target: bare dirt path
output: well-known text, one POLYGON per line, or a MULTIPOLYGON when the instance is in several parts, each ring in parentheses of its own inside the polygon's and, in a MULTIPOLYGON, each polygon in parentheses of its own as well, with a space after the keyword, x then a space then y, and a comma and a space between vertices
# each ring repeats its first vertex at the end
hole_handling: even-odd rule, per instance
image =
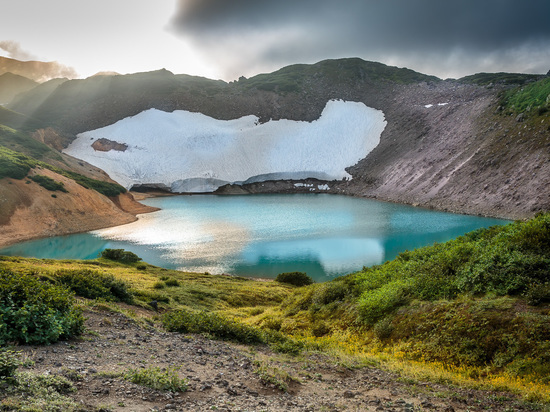
POLYGON ((274 353, 264 346, 249 347, 207 339, 202 336, 163 332, 144 322, 138 323, 124 314, 98 310, 85 312, 88 331, 82 339, 45 346, 22 346, 18 349, 35 364, 27 368, 33 372, 64 375, 73 381, 77 391, 71 395, 81 404, 84 410, 99 411, 342 411, 514 411, 531 410, 511 394, 476 391, 428 382, 416 382, 376 368, 364 367, 352 367, 323 354, 311 353, 294 357, 274 353), (120 373, 132 369, 154 368, 179 367, 179 375, 188 380, 188 391, 179 393, 153 390, 124 380, 120 373))

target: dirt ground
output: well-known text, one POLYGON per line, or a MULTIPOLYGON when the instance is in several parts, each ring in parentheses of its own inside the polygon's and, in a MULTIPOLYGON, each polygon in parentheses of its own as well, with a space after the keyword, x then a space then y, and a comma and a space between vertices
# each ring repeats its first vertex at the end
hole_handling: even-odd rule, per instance
POLYGON ((101 407, 116 411, 317 411, 505 411, 533 410, 521 403, 514 395, 466 389, 433 383, 413 381, 373 367, 352 367, 323 354, 311 353, 294 357, 274 353, 264 346, 249 347, 208 339, 203 336, 164 332, 145 322, 137 322, 123 314, 109 311, 86 311, 87 331, 81 339, 58 343, 48 346, 21 346, 24 356, 35 363, 24 369, 43 374, 60 374, 72 379, 78 391, 70 395, 87 410, 97 410, 101 407), (188 379, 188 390, 180 393, 154 390, 124 380, 119 374, 131 368, 137 369, 151 367, 178 367, 180 377, 188 379), (277 381, 261 376, 257 369, 263 365, 268 374, 287 385, 287 391, 277 388, 277 381))

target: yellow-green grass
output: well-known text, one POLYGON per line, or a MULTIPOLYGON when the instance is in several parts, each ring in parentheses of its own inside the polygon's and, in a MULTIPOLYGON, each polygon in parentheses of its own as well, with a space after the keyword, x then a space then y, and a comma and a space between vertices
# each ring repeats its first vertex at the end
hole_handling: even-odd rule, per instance
POLYGON ((246 278, 222 275, 215 275, 168 270, 141 262, 130 264, 124 264, 102 259, 84 261, 68 260, 38 259, 2 256, 0 260, 0 269, 5 269, 17 273, 33 273, 39 276, 54 277, 56 272, 70 270, 89 270, 112 275, 117 279, 127 282, 140 301, 157 300, 161 308, 169 309, 186 308, 197 310, 221 310, 235 308, 240 308, 246 313, 250 310, 256 310, 260 307, 267 307, 279 304, 291 293, 294 287, 276 282, 255 280, 246 278), (177 286, 168 286, 172 284, 177 284, 177 286))

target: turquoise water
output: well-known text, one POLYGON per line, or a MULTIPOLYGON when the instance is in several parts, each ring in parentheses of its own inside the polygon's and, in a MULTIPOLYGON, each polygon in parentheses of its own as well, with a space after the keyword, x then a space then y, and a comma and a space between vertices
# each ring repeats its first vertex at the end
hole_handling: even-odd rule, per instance
POLYGON ((317 281, 322 281, 392 259, 400 252, 451 239, 478 228, 507 223, 503 220, 445 213, 372 200, 324 194, 298 194, 292 195, 217 196, 211 195, 181 196, 148 199, 142 203, 161 208, 159 212, 141 215, 138 221, 130 224, 83 234, 56 237, 22 243, 0 250, 0 254, 52 258, 92 259, 106 248, 122 248, 133 251, 149 263, 168 268, 199 272, 226 273, 252 277, 274 277, 279 273, 291 271, 305 271, 317 281))

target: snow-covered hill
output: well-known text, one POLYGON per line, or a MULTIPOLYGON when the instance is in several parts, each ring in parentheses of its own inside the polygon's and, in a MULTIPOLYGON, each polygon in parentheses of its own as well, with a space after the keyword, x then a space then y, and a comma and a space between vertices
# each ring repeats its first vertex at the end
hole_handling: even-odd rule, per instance
POLYGON ((351 177, 345 170, 367 156, 380 142, 380 136, 386 125, 383 113, 362 103, 332 100, 328 102, 319 119, 312 122, 280 120, 260 124, 257 117, 252 115, 233 120, 218 120, 199 113, 178 110, 171 113, 150 109, 135 116, 123 119, 109 126, 79 134, 77 139, 64 151, 72 156, 82 159, 104 170, 116 181, 128 188, 138 184, 165 184, 174 192, 210 192, 227 183, 281 179, 301 179, 309 177, 330 180, 351 177), (98 139, 107 139, 127 146, 126 150, 96 151, 92 146, 98 139))

